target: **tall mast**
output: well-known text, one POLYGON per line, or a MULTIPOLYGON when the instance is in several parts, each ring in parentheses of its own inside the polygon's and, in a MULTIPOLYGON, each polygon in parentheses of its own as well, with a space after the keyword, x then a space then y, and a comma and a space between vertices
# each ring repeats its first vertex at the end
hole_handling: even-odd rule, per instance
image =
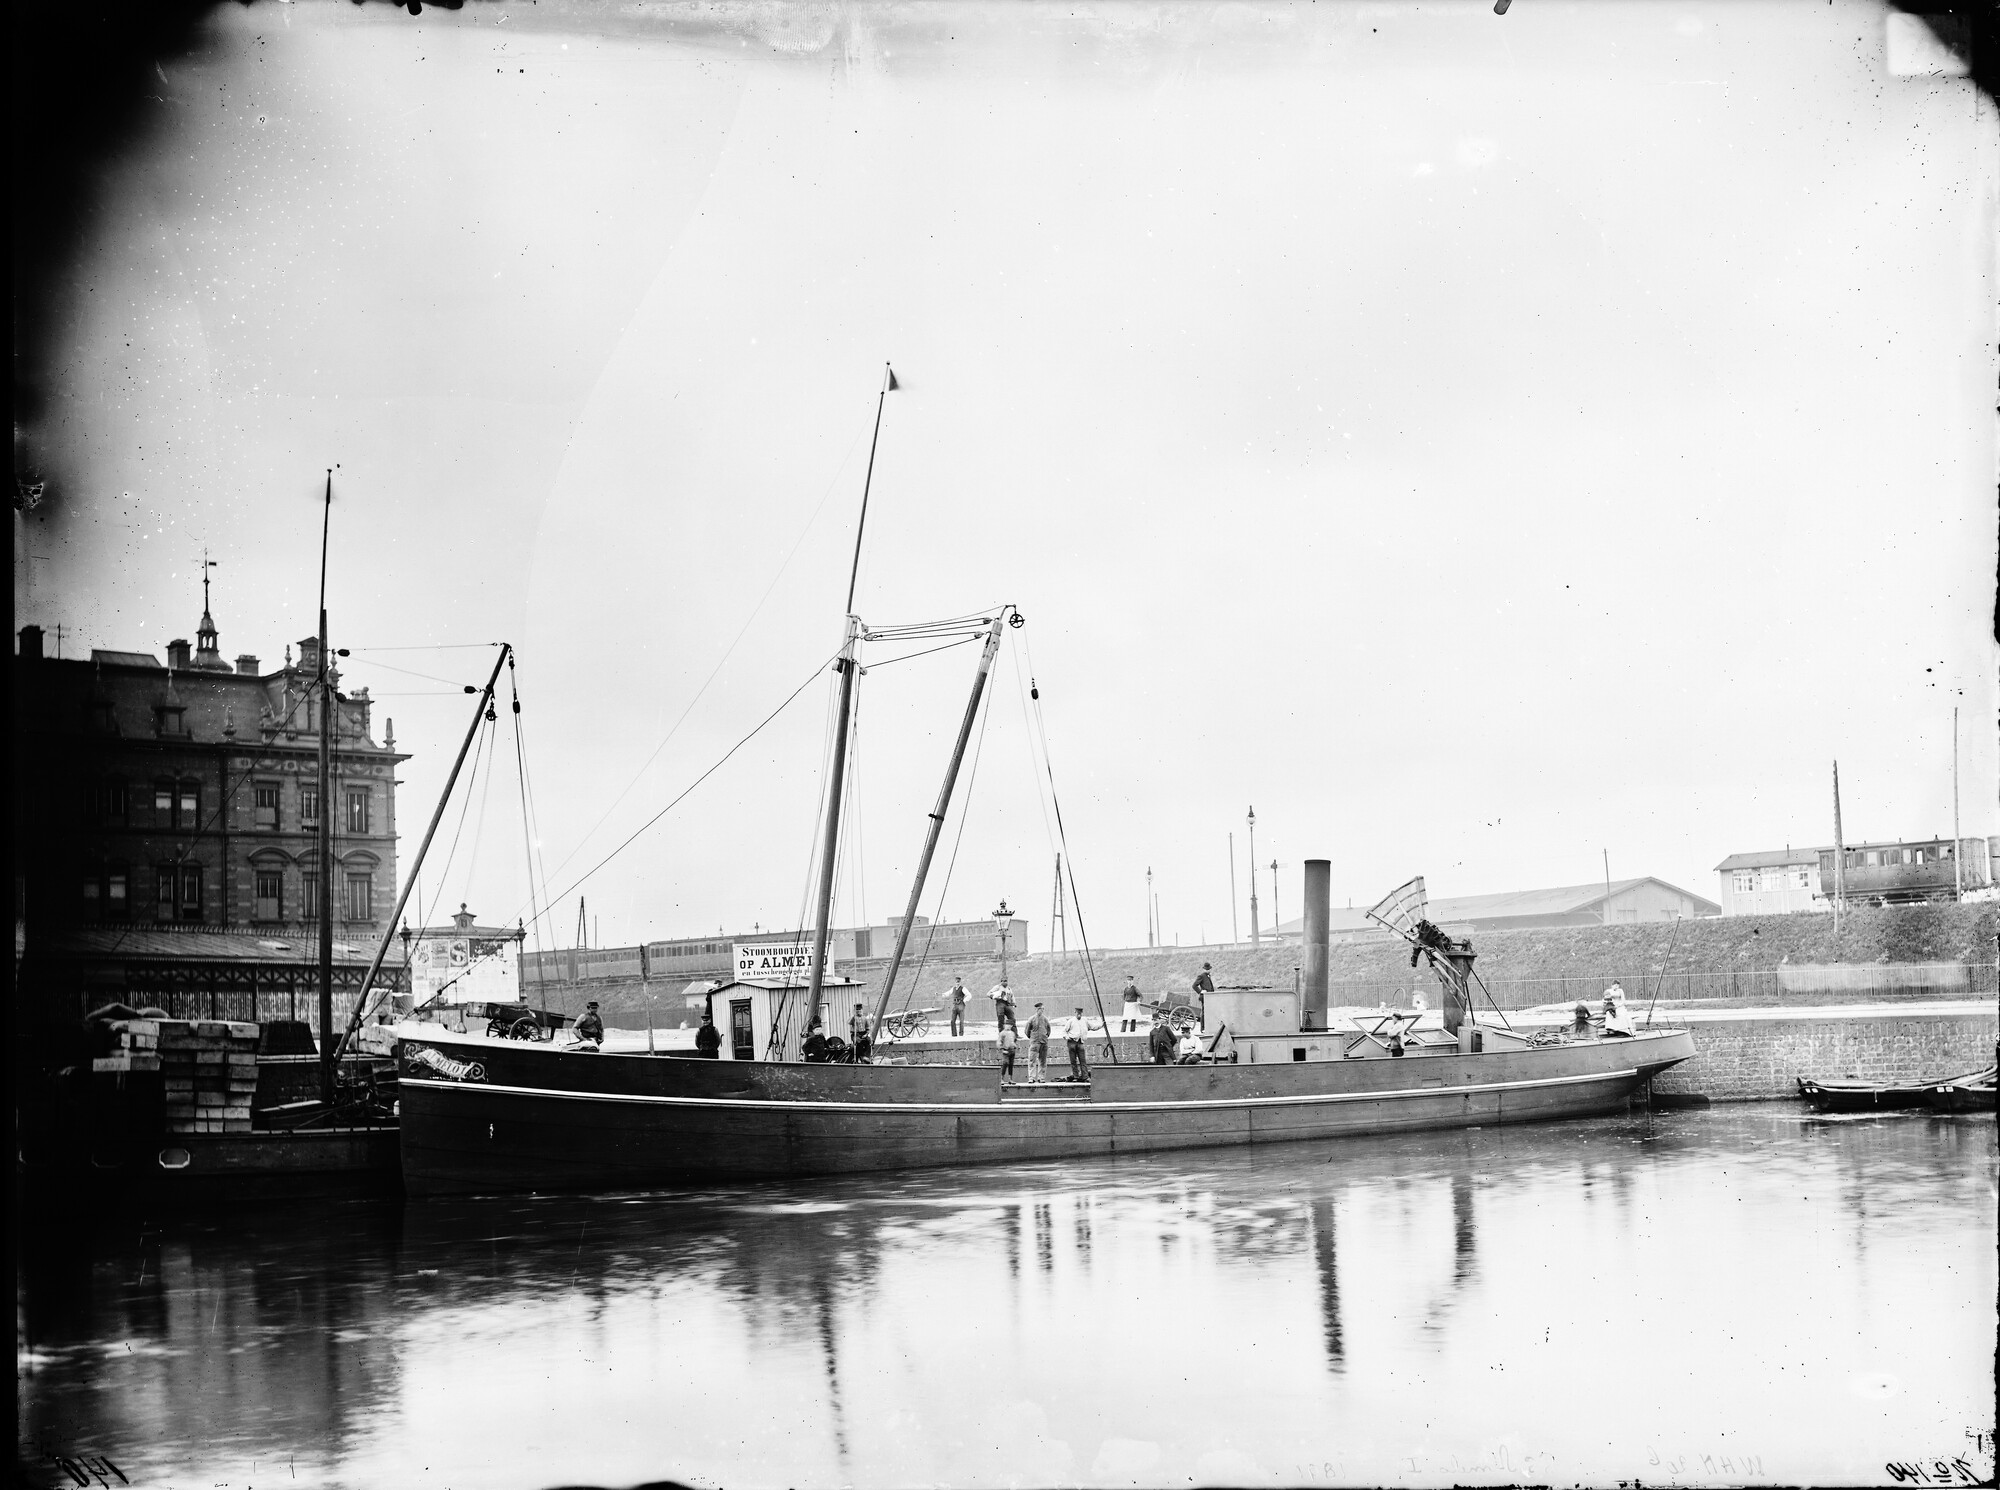
POLYGON ((494 692, 501 669, 513 653, 510 644, 502 643, 489 681, 476 702, 472 719, 413 862, 406 874, 396 904, 361 987, 354 1011, 342 1040, 343 1047, 359 1027, 365 1014, 367 996, 381 967, 392 937, 415 887, 426 854, 434 838, 482 718, 492 709, 494 692))
POLYGON ((906 909, 871 1024, 871 1039, 879 1037, 879 1031, 916 918, 925 881, 943 827, 955 783, 979 708, 983 691, 997 652, 1001 634, 1002 616, 993 616, 954 749, 934 810, 929 816, 929 826, 906 909))
POLYGON ((319 804, 318 883, 319 949, 319 1048, 321 1055, 321 1100, 330 1110, 334 1102, 337 1053, 333 1039, 333 1010, 332 855, 333 805, 331 797, 332 733, 335 715, 329 682, 327 610, 325 600, 328 544, 330 529, 331 469, 327 471, 323 507, 322 561, 320 579, 317 687, 319 702, 318 800, 319 804))
POLYGON ((1962 862, 1962 846, 1960 841, 1958 724, 1959 709, 1955 706, 1953 712, 1953 851, 1955 896, 1962 900, 1964 888, 1962 862))
POLYGON ((1841 914, 1844 906, 1844 877, 1845 855, 1838 773, 1838 762, 1834 760, 1832 770, 1835 841, 1834 911, 1835 921, 1835 935, 1839 935, 1841 914))
MULTIPOLYGON (((810 966, 806 1021, 817 1013, 823 994, 833 888, 838 855, 839 828, 854 685, 858 669, 856 653, 862 629, 853 607, 868 504, 886 394, 898 386, 891 366, 885 363, 864 485, 846 603, 845 639, 835 666, 841 677, 840 693, 815 922, 814 953, 810 966)), ((790 1039, 786 1034, 779 1055, 790 1055, 790 1039)), ((771 1037, 777 1042, 781 1033, 774 1029, 771 1037)))

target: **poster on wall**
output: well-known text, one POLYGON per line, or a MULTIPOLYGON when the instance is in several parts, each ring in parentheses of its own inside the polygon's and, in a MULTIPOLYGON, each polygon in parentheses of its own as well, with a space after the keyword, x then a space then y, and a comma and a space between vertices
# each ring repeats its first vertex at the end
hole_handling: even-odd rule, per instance
POLYGON ((411 991, 419 1008, 434 1001, 449 1004, 477 1002, 520 1002, 515 939, 442 935, 422 937, 412 944, 410 968, 411 991))

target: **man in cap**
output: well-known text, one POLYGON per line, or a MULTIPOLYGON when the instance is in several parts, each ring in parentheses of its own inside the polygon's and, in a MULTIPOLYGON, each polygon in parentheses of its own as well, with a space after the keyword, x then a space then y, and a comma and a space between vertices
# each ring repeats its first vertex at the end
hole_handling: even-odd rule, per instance
POLYGON ((1156 1013, 1148 1041, 1148 1049, 1155 1064, 1164 1065, 1172 1063, 1175 1051, 1175 1041, 1174 1034, 1163 1013, 1156 1013))
POLYGON ((1085 1054, 1085 1041, 1087 1026, 1082 1006, 1077 1006, 1073 1017, 1065 1021, 1064 1032, 1071 1069, 1070 1080, 1079 1081, 1089 1081, 1089 1071, 1085 1054))
POLYGON ((578 1041, 587 1040, 601 1045, 604 1034, 604 1027, 598 1012, 599 1006, 596 1001, 587 1003, 586 1012, 574 1025, 574 1035, 578 1041))
POLYGON ((855 1062, 867 1061, 872 1045, 869 1020, 865 1014, 863 1003, 857 1002, 854 1006, 854 1012, 850 1019, 850 1045, 855 1062))
POLYGON ((994 1001, 996 1008, 996 1025, 1017 1027, 1014 1011, 1014 997, 1003 973, 1002 981, 989 991, 988 997, 994 1001))
POLYGON ((950 1032, 953 1037, 963 1037, 965 1030, 965 1008, 968 995, 961 976, 955 978, 949 993, 950 1007, 950 1032))
POLYGON ((1048 1046, 1052 1031, 1051 1026, 1043 1011, 1042 1001, 1034 1003, 1034 1012, 1026 1031, 1030 1054, 1029 1081, 1038 1083, 1046 1081, 1048 1046))

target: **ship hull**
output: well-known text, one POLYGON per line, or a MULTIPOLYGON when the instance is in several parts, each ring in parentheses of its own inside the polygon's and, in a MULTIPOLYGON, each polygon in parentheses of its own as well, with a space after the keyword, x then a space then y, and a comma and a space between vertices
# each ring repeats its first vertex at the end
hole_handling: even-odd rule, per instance
POLYGON ((1666 1030, 1637 1037, 1516 1050, 1274 1065, 1100 1066, 1088 1085, 1002 1086, 995 1067, 814 1065, 575 1052, 463 1036, 405 1041, 402 1058, 400 1137, 405 1188, 412 1195, 638 1188, 722 1179, 803 1176, 935 1166, 1007 1163, 1560 1119, 1620 1111, 1656 1072, 1696 1054, 1691 1035, 1666 1030))

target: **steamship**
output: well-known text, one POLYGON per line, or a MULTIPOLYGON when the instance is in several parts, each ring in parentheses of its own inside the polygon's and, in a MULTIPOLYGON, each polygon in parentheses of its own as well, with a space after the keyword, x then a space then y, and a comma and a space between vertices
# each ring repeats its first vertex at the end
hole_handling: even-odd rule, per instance
POLYGON ((804 1060, 806 1027, 821 1009, 848 739, 862 643, 985 642, 871 1021, 878 1037, 904 960, 928 872, 1004 629, 1024 624, 1019 611, 871 629, 853 611, 867 499, 864 483, 843 644, 834 663, 840 690, 825 803, 813 951, 804 986, 757 989, 742 1045, 732 1007, 732 1037, 714 1059, 677 1051, 621 1052, 406 1023, 399 1044, 400 1142, 405 1189, 412 1194, 647 1187, 685 1182, 1031 1161, 1569 1118, 1620 1111, 1659 1072, 1696 1054, 1686 1031, 1519 1033, 1479 1021, 1472 1010, 1474 952, 1424 919, 1421 879, 1393 894, 1375 913, 1436 971, 1444 993, 1443 1030, 1419 1030, 1412 1015, 1383 1014, 1370 1030, 1327 1028, 1328 864, 1307 861, 1307 964, 1302 996, 1288 1008, 1277 991, 1229 1029, 1218 1016, 1199 1064, 1097 1064, 1084 1081, 1036 1082, 1004 1079, 997 1065, 918 1065, 804 1060))

